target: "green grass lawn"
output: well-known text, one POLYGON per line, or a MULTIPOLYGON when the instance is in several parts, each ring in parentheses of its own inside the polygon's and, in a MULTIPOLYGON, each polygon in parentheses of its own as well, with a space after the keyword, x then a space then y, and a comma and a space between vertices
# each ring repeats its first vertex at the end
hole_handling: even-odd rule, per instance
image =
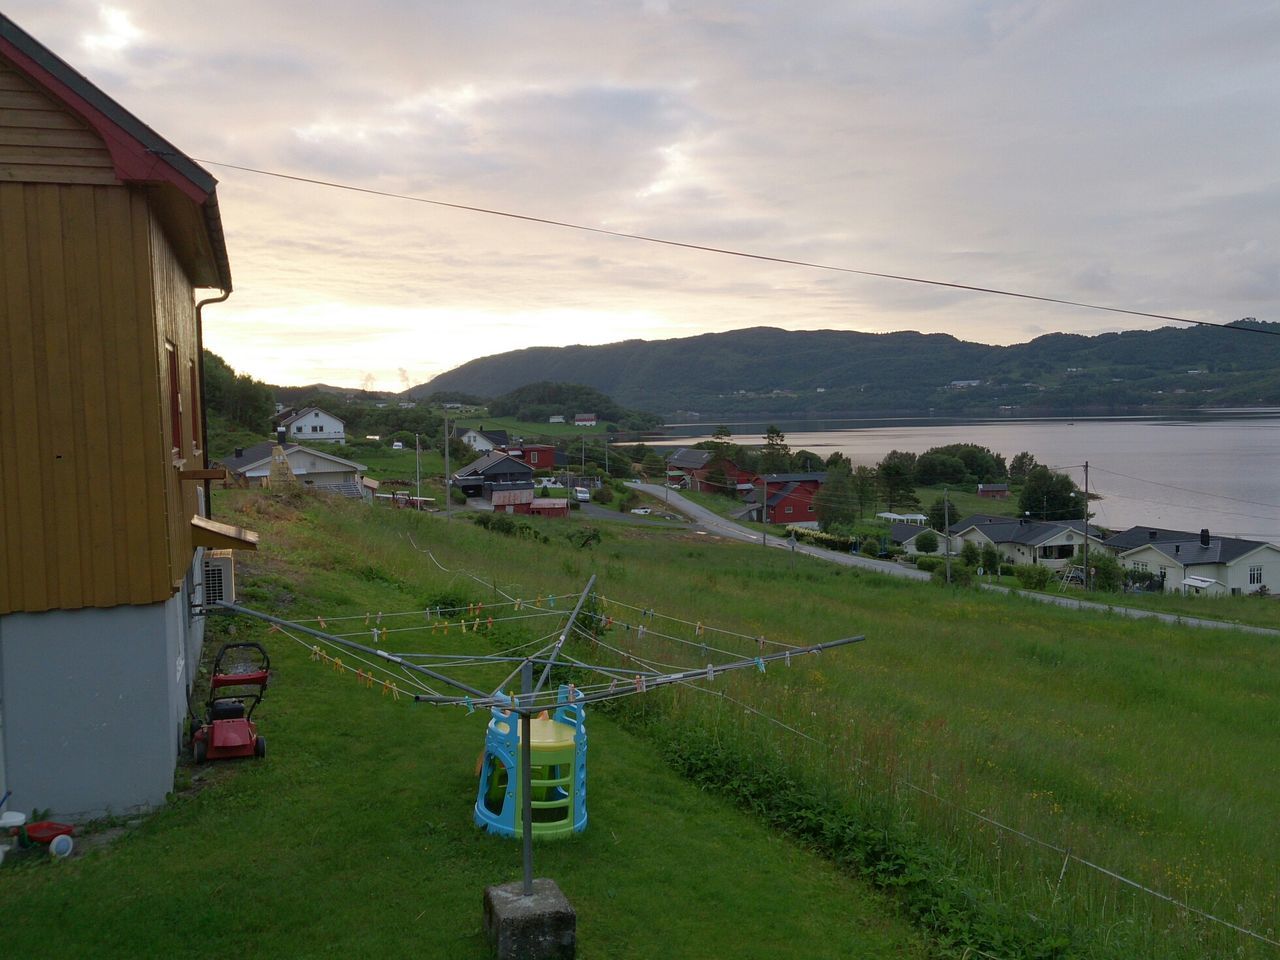
MULTIPOLYGON (((755 637, 798 644, 863 633, 867 641, 785 666, 730 675, 713 686, 733 702, 689 690, 648 698, 667 742, 709 737, 753 759, 756 773, 805 783, 886 837, 909 834, 925 856, 950 864, 973 910, 999 904, 1024 922, 1064 924, 1079 949, 1045 956, 1185 958, 1211 956, 1275 957, 1272 950, 1144 895, 966 813, 981 813, 1205 910, 1264 933, 1277 927, 1280 788, 1280 647, 1272 639, 1063 610, 1024 599, 901 581, 683 531, 601 524, 604 541, 586 550, 569 544, 564 521, 532 521, 549 543, 483 531, 466 521, 320 501, 300 511, 267 495, 230 490, 217 511, 263 533, 263 550, 240 568, 248 606, 296 617, 420 609, 445 590, 489 601, 493 593, 463 571, 520 597, 575 593, 596 573, 609 646, 664 663, 698 665, 697 622, 715 647, 754 657, 755 637), (658 611, 643 642, 637 638, 635 606, 658 611), (446 570, 412 548, 409 534, 446 570)), ((396 704, 317 664, 279 634, 267 636, 279 671, 262 716, 272 756, 171 805, 105 850, 71 862, 0 869, 6 940, 16 955, 164 956, 220 953, 252 940, 270 956, 390 953, 409 938, 449 956, 480 956, 480 890, 519 875, 516 847, 475 833, 468 820, 484 721, 442 709, 396 704)), ((622 728, 592 713, 590 829, 581 838, 538 849, 539 871, 555 877, 581 911, 582 956, 913 956, 923 949, 891 905, 828 864, 770 833, 715 792, 695 789, 659 762, 651 739, 622 728)), ((989 937, 983 951, 1002 958, 1026 955, 1013 940, 998 949, 989 937)), ((947 918, 917 916, 931 930, 947 918)))
MULTIPOLYGON (((258 718, 269 743, 268 760, 180 769, 180 790, 166 807, 109 843, 67 862, 10 858, 0 870, 0 902, 4 902, 3 955, 15 957, 201 957, 252 953, 269 957, 488 956, 480 925, 483 887, 520 877, 520 845, 482 833, 471 824, 476 759, 483 745, 486 716, 395 701, 310 658, 307 648, 255 621, 239 620, 235 639, 260 639, 272 653, 274 676, 258 718)), ((927 957, 920 938, 883 898, 819 857, 785 841, 724 800, 707 796, 664 765, 649 744, 591 712, 589 829, 571 840, 536 846, 536 874, 555 878, 577 910, 580 958, 845 956, 870 958, 927 957)), ((478 531, 460 520, 432 529, 399 520, 401 513, 335 506, 297 513, 265 497, 242 518, 264 532, 263 552, 241 562, 245 603, 298 617, 415 608, 427 597, 469 589, 453 574, 443 574, 396 535, 411 527, 473 538, 478 531), (349 544, 330 538, 362 530, 349 544)), ((526 639, 527 630, 498 635, 395 638, 415 649, 489 649, 526 639)), ((210 640, 225 636, 230 620, 215 618, 210 640)))

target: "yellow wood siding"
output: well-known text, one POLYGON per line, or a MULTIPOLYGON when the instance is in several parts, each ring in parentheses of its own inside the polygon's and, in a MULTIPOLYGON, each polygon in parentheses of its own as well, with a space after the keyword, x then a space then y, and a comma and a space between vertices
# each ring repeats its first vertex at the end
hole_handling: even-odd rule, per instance
POLYGON ((170 450, 167 385, 162 366, 164 338, 174 342, 184 371, 195 350, 191 289, 156 224, 142 192, 122 187, 0 183, 0 613, 152 602, 168 598, 192 559, 189 522, 195 493, 179 481, 170 450))
POLYGON ((117 184, 111 157, 98 134, 18 73, 8 61, 0 56, 0 181, 90 184, 117 184))
POLYGON ((198 446, 191 434, 192 409, 199 399, 192 397, 188 371, 196 353, 194 290, 156 218, 152 216, 150 223, 151 274, 153 279, 156 351, 159 363, 167 364, 166 342, 174 345, 181 413, 178 419, 180 436, 175 438, 171 431, 169 379, 167 369, 160 369, 157 382, 166 440, 165 450, 170 452, 170 468, 162 473, 167 511, 166 536, 169 550, 171 582, 176 586, 185 575, 192 559, 191 518, 197 511, 196 483, 180 481, 179 472, 182 466, 204 466, 196 460, 198 446))

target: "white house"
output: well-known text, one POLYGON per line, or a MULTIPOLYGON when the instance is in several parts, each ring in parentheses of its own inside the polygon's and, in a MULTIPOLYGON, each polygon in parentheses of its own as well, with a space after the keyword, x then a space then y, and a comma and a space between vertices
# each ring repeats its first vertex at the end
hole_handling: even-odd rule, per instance
MULTIPOLYGON (((1084 520, 1056 521, 1032 521, 1025 519, 974 514, 950 527, 953 550, 958 551, 969 541, 980 548, 988 544, 994 545, 1006 561, 1018 564, 1043 565, 1058 571, 1083 552, 1085 537, 1084 520)), ((1098 528, 1090 526, 1088 533, 1089 548, 1102 550, 1104 545, 1098 528)))
POLYGON ((1127 569, 1156 574, 1160 579, 1164 592, 1197 595, 1237 595, 1255 593, 1265 586, 1267 593, 1280 589, 1280 547, 1261 541, 1211 536, 1206 528, 1197 535, 1191 532, 1142 527, 1136 527, 1108 539, 1105 544, 1115 551, 1121 566, 1127 569))
POLYGON ((575 415, 574 422, 574 426, 585 427, 596 426, 598 422, 596 413, 580 413, 575 415))
POLYGON ((939 554, 944 553, 948 539, 945 534, 932 531, 929 527, 909 522, 892 522, 890 528, 890 541, 894 544, 902 547, 908 555, 933 554, 939 554), (936 545, 932 551, 921 551, 917 544, 918 537, 927 531, 935 534, 936 545))
MULTIPOLYGON (((282 448, 291 471, 305 487, 337 493, 354 498, 364 496, 360 478, 367 467, 320 450, 311 449, 292 444, 287 444, 282 448)), ((269 441, 235 451, 233 457, 223 460, 223 466, 250 486, 265 486, 271 471, 274 450, 279 444, 269 441)))
POLYGON ((280 422, 279 426, 286 429, 288 439, 294 442, 335 442, 341 444, 345 443, 344 421, 318 408, 308 407, 291 415, 280 422))
POLYGON ((485 430, 483 424, 477 428, 455 427, 453 437, 475 451, 481 453, 488 453, 498 450, 505 450, 511 441, 507 432, 503 430, 485 430))

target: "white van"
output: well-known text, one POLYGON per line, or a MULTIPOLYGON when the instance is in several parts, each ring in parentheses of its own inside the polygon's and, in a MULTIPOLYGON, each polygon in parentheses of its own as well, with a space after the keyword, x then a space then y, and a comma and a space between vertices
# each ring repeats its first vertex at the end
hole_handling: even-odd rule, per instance
POLYGON ((579 502, 589 502, 590 498, 590 494, 588 489, 583 487, 573 487, 573 498, 579 502))

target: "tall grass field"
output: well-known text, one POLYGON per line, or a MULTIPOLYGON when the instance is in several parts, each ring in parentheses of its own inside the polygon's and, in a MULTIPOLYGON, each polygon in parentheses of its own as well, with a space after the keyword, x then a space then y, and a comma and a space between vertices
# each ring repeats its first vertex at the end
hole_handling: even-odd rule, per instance
MULTIPOLYGON (((892 579, 685 531, 599 524, 600 539, 577 537, 587 520, 530 522, 523 536, 480 529, 469 521, 314 499, 229 491, 220 513, 262 533, 263 549, 240 564, 245 605, 297 621, 416 611, 447 598, 468 603, 574 597, 594 573, 598 584, 568 651, 583 660, 669 670, 856 635, 860 643, 629 700, 591 712, 590 827, 579 839, 537 848, 538 873, 557 878, 580 910, 581 956, 883 956, 1123 958, 1277 957, 1280 778, 1280 644, 1273 638, 1060 609, 1021 598, 892 579)), ((278 679, 262 714, 273 752, 263 764, 179 772, 204 789, 180 789, 168 807, 102 850, 64 864, 6 863, 0 874, 6 934, 38 955, 71 955, 93 942, 101 955, 195 955, 155 917, 187 925, 213 953, 258 936, 279 955, 332 955, 426 943, 451 956, 480 956, 479 889, 518 876, 517 847, 476 833, 468 817, 483 723, 459 710, 398 703, 311 659, 307 646, 239 617, 236 636, 265 637, 278 661, 278 679), (90 940, 91 900, 117 907, 90 940)), ((401 650, 501 649, 538 636, 536 626, 511 624, 478 634, 404 633, 401 650)), ((227 637, 233 622, 219 617, 212 634, 227 637)))

